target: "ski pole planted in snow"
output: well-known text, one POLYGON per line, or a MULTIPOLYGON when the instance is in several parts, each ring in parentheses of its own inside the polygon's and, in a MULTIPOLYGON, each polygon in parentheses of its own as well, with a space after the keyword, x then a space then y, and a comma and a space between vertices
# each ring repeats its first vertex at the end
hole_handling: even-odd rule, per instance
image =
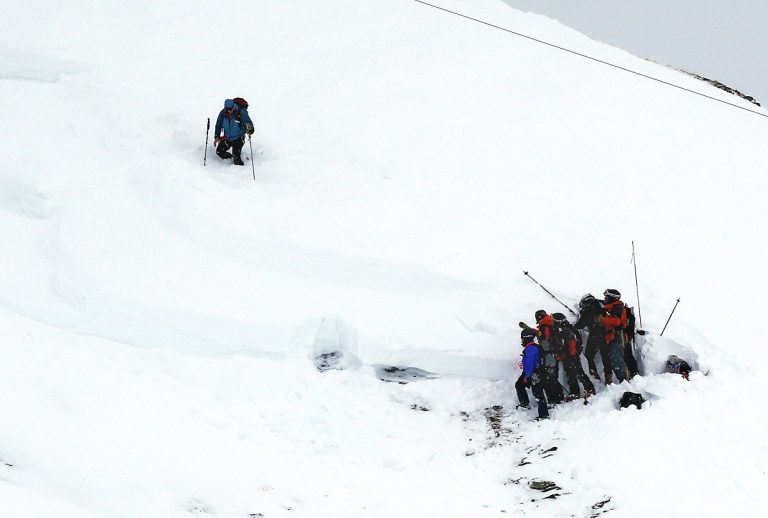
POLYGON ((634 270, 636 285, 636 289, 638 309, 638 316, 641 329, 642 327, 642 320, 639 295, 639 290, 637 272, 636 257, 635 252, 634 241, 632 241, 632 261, 631 261, 634 265, 634 270))
POLYGON ((254 181, 256 180, 255 175, 255 169, 253 157, 253 152, 251 140, 251 136, 249 134, 248 138, 250 150, 253 176, 254 181))
POLYGON ((208 118, 207 121, 206 138, 205 143, 204 162, 204 166, 206 166, 207 154, 207 148, 208 138, 210 127, 210 118, 208 118))
POLYGON ((576 316, 576 313, 570 308, 566 305, 553 294, 537 281, 531 276, 529 274, 527 271, 522 272, 527 276, 534 282, 538 285, 547 293, 564 307, 573 315, 576 316))
POLYGON ((680 299, 678 298, 674 307, 661 333, 660 332, 660 336, 663 336, 663 334, 676 309, 676 308, 680 301, 680 299))

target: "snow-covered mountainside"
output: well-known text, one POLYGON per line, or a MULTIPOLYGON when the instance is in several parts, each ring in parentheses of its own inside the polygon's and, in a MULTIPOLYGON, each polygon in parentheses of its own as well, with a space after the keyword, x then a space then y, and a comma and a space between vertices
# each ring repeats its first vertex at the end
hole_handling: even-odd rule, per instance
MULTIPOLYGON (((12 517, 284 517, 687 516, 765 516, 768 454, 758 379, 765 342, 759 301, 768 290, 764 199, 768 120, 406 0, 265 0, 225 6, 199 0, 116 3, 88 0, 23 2, 10 0, 0 16, 0 88, 4 137, 0 145, 0 273, 0 515, 12 517), (636 244, 643 327, 650 332, 639 345, 644 374, 623 385, 603 386, 587 407, 574 401, 554 408, 551 421, 535 422, 533 411, 515 410, 520 319, 532 324, 534 310, 566 311, 523 274, 525 270, 573 308, 582 294, 616 287, 636 307, 631 242, 636 244), (255 171, 223 163, 209 146, 203 168, 206 122, 233 96, 246 97, 257 129, 252 141, 255 171), (675 352, 698 367, 689 380, 661 373, 663 360, 675 352), (642 410, 617 410, 617 400, 628 389, 648 397, 642 410), (658 336, 678 296, 682 300, 663 337, 658 336)), ((441 6, 756 110, 752 104, 684 75, 600 44, 543 17, 519 12, 496 0, 439 0, 441 6)))

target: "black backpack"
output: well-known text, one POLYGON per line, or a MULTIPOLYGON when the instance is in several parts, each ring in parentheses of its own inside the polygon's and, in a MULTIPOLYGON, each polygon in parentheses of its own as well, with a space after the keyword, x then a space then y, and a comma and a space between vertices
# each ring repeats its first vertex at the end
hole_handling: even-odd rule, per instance
POLYGON ((577 355, 581 355, 583 350, 583 343, 581 333, 576 329, 573 326, 562 313, 554 313, 553 316, 554 323, 553 327, 554 337, 556 337, 558 343, 557 354, 570 354, 568 350, 568 343, 572 336, 576 343, 576 349, 577 355))
POLYGON ((580 331, 575 328, 569 323, 567 324, 573 335, 576 342, 577 351, 578 355, 581 355, 583 351, 583 341, 582 336, 580 331))
POLYGON ((557 366, 556 353, 555 337, 553 333, 549 339, 539 338, 537 345, 539 349, 540 357, 540 366, 547 369, 553 369, 557 366))
POLYGON ((627 322, 625 330, 626 335, 628 336, 630 340, 633 340, 636 332, 636 319, 634 313, 634 308, 625 305, 626 312, 627 318, 627 322))

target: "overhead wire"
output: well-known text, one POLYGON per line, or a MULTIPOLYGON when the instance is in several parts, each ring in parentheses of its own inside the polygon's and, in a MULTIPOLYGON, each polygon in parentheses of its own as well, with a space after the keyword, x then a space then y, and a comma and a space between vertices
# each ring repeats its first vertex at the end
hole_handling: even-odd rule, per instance
POLYGON ((697 91, 615 64, 542 40, 491 23, 436 5, 420 0, 413 0, 416 2, 456 16, 482 24, 517 36, 593 61, 629 73, 672 87, 748 112, 763 117, 768 118, 768 113, 762 113, 697 91))

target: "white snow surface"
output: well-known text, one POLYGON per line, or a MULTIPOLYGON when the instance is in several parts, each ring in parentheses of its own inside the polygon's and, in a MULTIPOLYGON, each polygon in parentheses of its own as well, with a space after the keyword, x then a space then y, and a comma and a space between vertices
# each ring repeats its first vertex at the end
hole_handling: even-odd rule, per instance
MULTIPOLYGON (((0 514, 4 517, 230 517, 767 516, 768 432, 759 383, 766 344, 761 304, 768 291, 765 205, 768 120, 406 0, 265 0, 219 4, 201 1, 8 1, 0 9, 0 91, 4 137, 0 143, 0 352, 0 514), (566 311, 527 277, 524 269, 573 308, 582 294, 616 287, 637 308, 630 242, 635 241, 643 326, 650 332, 640 345, 644 374, 623 385, 603 386, 587 407, 574 401, 554 408, 551 421, 535 422, 534 411, 515 410, 520 319, 532 324, 534 310, 566 311), (253 143, 255 172, 220 161, 209 145, 203 168, 206 117, 214 120, 225 98, 248 98, 256 128, 253 143), (413 366, 439 376, 403 385, 377 380, 374 365, 413 366), (689 381, 661 372, 665 356, 675 353, 697 366, 689 381), (345 354, 341 370, 317 371, 311 357, 337 347, 345 354), (643 409, 617 410, 617 400, 629 389, 649 398, 643 409), (561 488, 545 494, 529 487, 534 481, 551 481, 561 488), (658 336, 678 296, 682 299, 663 337, 658 336)), ((752 105, 703 83, 592 40, 543 17, 517 11, 496 0, 439 0, 439 5, 753 109, 752 105)))

